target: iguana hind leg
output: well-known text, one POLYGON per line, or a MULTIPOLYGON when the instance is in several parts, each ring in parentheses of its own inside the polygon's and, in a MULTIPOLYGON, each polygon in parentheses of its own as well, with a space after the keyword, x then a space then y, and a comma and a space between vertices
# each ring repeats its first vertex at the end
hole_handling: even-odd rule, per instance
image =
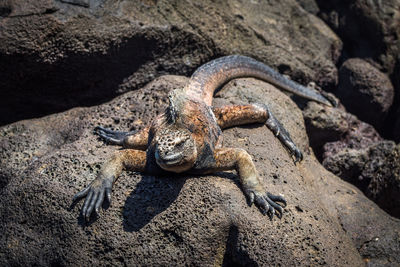
POLYGON ((144 150, 148 147, 147 146, 149 127, 147 127, 140 131, 132 131, 128 132, 114 131, 110 129, 98 126, 94 129, 94 133, 101 137, 105 141, 110 144, 123 146, 125 148, 130 148, 144 150))
POLYGON ((252 123, 265 123, 266 125, 285 146, 289 151, 295 158, 295 162, 301 161, 303 157, 301 152, 294 143, 291 138, 290 135, 280 122, 275 118, 269 109, 267 105, 263 104, 252 104, 248 105, 244 105, 226 106, 219 108, 214 108, 213 111, 217 120, 217 122, 221 129, 228 128, 234 126, 242 125, 252 123))
POLYGON ((73 202, 86 196, 82 209, 82 214, 86 220, 89 220, 91 214, 94 209, 97 215, 105 197, 111 202, 111 195, 112 187, 114 183, 123 170, 144 171, 146 164, 146 153, 145 151, 130 149, 124 149, 116 152, 102 167, 96 178, 84 189, 76 194, 73 198, 73 202))
POLYGON ((248 197, 250 204, 255 203, 265 216, 267 213, 271 219, 276 214, 280 219, 283 213, 283 209, 286 205, 286 201, 282 195, 273 195, 265 191, 262 183, 251 157, 245 150, 237 148, 221 148, 215 150, 214 154, 215 162, 204 171, 204 173, 210 173, 219 171, 235 169, 239 176, 242 188, 246 196, 248 197), (280 206, 277 202, 280 202, 284 204, 280 206))

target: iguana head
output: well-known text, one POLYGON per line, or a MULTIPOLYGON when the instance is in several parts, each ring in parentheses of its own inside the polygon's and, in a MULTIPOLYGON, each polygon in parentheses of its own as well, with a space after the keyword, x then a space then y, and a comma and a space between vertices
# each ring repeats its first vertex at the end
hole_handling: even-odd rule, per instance
POLYGON ((197 151, 195 143, 190 132, 184 128, 169 127, 157 132, 155 139, 155 158, 158 165, 164 170, 173 172, 180 173, 189 169, 193 166, 197 157, 197 151))

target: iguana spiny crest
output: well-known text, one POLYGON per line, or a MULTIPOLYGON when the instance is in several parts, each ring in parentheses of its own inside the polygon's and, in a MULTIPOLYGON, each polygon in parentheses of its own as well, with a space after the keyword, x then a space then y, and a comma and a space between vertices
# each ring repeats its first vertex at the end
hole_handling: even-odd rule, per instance
POLYGON ((168 97, 169 102, 168 106, 165 111, 166 119, 167 124, 172 124, 176 123, 182 108, 186 99, 186 97, 182 89, 176 89, 169 92, 168 97))

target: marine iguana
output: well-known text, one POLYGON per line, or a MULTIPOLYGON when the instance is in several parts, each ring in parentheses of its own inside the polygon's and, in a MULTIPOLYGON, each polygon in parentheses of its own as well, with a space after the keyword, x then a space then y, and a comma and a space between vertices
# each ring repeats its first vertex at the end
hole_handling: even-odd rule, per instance
POLYGON ((281 124, 272 114, 266 104, 256 104, 229 106, 215 108, 211 107, 214 91, 229 80, 242 77, 255 77, 300 96, 331 106, 333 105, 327 98, 308 88, 293 82, 266 65, 249 57, 234 55, 219 58, 211 61, 198 68, 191 77, 188 83, 184 88, 176 89, 169 93, 169 104, 164 113, 155 118, 151 124, 139 132, 124 132, 114 131, 99 126, 95 128, 95 132, 103 139, 109 143, 122 146, 126 149, 117 151, 102 167, 96 178, 84 189, 74 196, 73 201, 86 197, 82 209, 82 214, 87 221, 94 210, 97 214, 105 198, 110 202, 113 184, 123 170, 132 170, 156 175, 165 172, 174 173, 207 174, 219 171, 235 169, 238 173, 243 191, 249 200, 251 206, 254 202, 264 215, 268 214, 271 220, 275 213, 280 219, 287 200, 281 195, 276 195, 266 192, 250 155, 244 149, 222 147, 222 129, 234 126, 252 123, 264 123, 271 130, 294 157, 295 163, 302 160, 303 156, 292 140, 289 134, 281 124))

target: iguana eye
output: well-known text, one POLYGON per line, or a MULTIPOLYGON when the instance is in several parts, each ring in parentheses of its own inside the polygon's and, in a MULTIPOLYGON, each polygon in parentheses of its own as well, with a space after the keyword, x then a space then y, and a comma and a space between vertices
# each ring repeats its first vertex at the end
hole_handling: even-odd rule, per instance
POLYGON ((183 141, 179 142, 178 145, 177 143, 175 147, 180 148, 182 148, 183 147, 185 142, 183 141))

